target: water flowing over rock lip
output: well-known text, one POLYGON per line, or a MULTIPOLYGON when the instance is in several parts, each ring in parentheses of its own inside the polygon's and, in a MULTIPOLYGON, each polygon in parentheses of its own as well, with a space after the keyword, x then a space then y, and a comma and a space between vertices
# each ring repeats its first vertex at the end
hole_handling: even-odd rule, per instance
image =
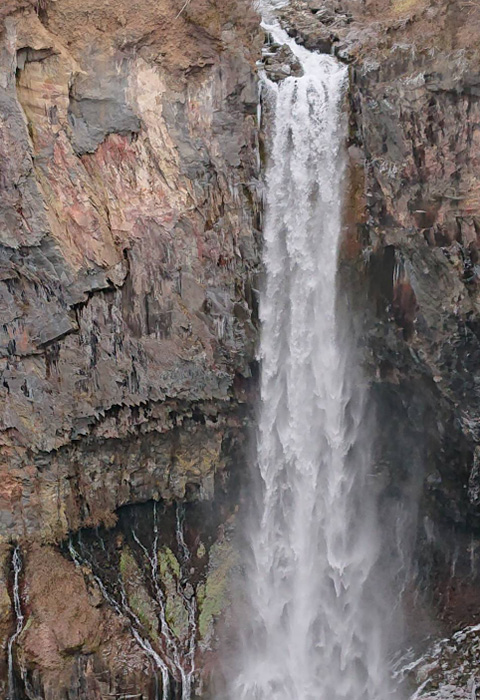
POLYGON ((382 617, 372 601, 369 576, 377 560, 374 499, 360 512, 355 499, 368 500, 369 492, 365 478, 370 458, 367 442, 360 439, 363 405, 361 386, 352 384, 350 347, 337 316, 337 274, 342 225, 346 124, 343 108, 348 69, 333 57, 313 52, 299 45, 273 20, 261 24, 275 44, 286 45, 302 66, 302 76, 288 76, 277 83, 264 76, 264 87, 272 94, 268 112, 273 120, 266 180, 267 185, 264 259, 266 280, 260 304, 261 334, 261 398, 256 457, 261 480, 259 507, 248 532, 251 554, 246 570, 245 638, 231 682, 230 698, 304 698, 320 695, 328 697, 381 697, 389 692, 388 665, 378 652, 382 647, 382 617), (355 671, 358 657, 366 673, 362 679, 355 671), (355 468, 346 456, 355 454, 355 468))

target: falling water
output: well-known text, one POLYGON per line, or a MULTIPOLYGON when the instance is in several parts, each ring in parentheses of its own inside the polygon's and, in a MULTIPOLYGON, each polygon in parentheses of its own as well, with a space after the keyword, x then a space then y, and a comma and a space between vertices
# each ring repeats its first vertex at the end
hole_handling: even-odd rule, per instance
POLYGON ((22 568, 22 561, 20 552, 20 548, 16 546, 13 552, 12 560, 12 564, 14 576, 13 583, 13 599, 16 624, 15 630, 8 643, 8 700, 16 700, 14 667, 13 658, 13 649, 16 641, 23 629, 24 621, 24 616, 22 612, 20 596, 20 576, 22 568))
MULTIPOLYGON (((104 598, 120 617, 124 616, 129 620, 133 637, 146 654, 151 661, 154 668, 160 672, 162 679, 162 700, 169 700, 170 696, 170 675, 168 667, 164 660, 160 655, 152 646, 146 635, 142 634, 143 626, 138 617, 128 604, 127 598, 122 584, 120 585, 121 593, 119 603, 114 596, 110 594, 100 576, 94 572, 94 568, 91 560, 84 550, 81 555, 74 545, 72 539, 70 538, 68 545, 69 552, 76 566, 80 568, 87 565, 92 571, 93 578, 98 586, 104 598)), ((81 541, 79 539, 80 550, 83 550, 81 541)), ((158 688, 156 682, 156 694, 158 697, 158 688)))
POLYGON ((342 196, 346 127, 342 109, 348 71, 332 57, 308 52, 294 43, 279 27, 268 28, 277 44, 287 44, 300 61, 305 75, 275 84, 265 78, 265 85, 275 118, 270 163, 267 174, 267 204, 264 259, 267 283, 261 302, 262 339, 261 344, 262 373, 261 408, 258 443, 258 462, 262 485, 260 520, 251 536, 252 564, 248 572, 249 624, 240 665, 230 692, 232 700, 383 700, 389 695, 380 616, 370 581, 378 553, 378 543, 375 534, 375 508, 368 489, 369 454, 360 432, 365 402, 359 370, 353 368, 351 344, 346 343, 337 308, 337 270, 342 214, 342 196))
POLYGON ((183 601, 188 617, 188 646, 186 656, 186 664, 182 664, 182 688, 185 688, 184 697, 182 694, 182 700, 190 700, 195 670, 195 655, 196 649, 197 627, 196 621, 197 617, 197 609, 196 600, 193 588, 189 581, 189 574, 191 554, 185 540, 184 529, 185 514, 183 505, 177 503, 176 508, 176 536, 180 558, 182 579, 187 585, 179 585, 178 589, 183 601))
MULTIPOLYGON (((150 634, 129 602, 129 598, 121 573, 113 586, 103 568, 96 559, 91 548, 85 547, 80 536, 77 537, 77 547, 70 538, 68 545, 69 552, 77 567, 88 566, 104 598, 117 613, 128 620, 133 637, 149 658, 155 671, 160 673, 162 680, 162 700, 170 700, 180 694, 181 700, 191 700, 195 673, 195 659, 197 635, 197 608, 194 588, 190 582, 190 567, 191 553, 185 540, 184 527, 185 515, 182 505, 176 505, 175 534, 178 547, 178 559, 181 571, 181 575, 176 583, 177 592, 181 599, 187 615, 187 631, 185 639, 179 639, 168 619, 166 594, 162 587, 163 583, 159 558, 160 536, 156 503, 153 503, 153 535, 150 548, 143 542, 133 526, 131 530, 131 537, 141 552, 146 566, 143 570, 145 581, 149 581, 158 616, 158 639, 152 639, 150 634)), ((106 552, 105 542, 97 529, 96 539, 102 552, 106 552)))

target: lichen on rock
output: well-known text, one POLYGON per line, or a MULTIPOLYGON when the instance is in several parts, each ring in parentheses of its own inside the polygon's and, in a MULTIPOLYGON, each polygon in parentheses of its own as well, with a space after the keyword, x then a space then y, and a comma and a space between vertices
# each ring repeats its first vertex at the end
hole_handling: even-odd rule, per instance
POLYGON ((239 555, 231 542, 224 538, 213 545, 209 553, 209 562, 205 578, 205 582, 201 584, 201 588, 197 594, 199 601, 199 631, 202 644, 205 648, 211 647, 215 622, 226 610, 231 600, 233 585, 232 577, 237 570, 239 563, 239 555))

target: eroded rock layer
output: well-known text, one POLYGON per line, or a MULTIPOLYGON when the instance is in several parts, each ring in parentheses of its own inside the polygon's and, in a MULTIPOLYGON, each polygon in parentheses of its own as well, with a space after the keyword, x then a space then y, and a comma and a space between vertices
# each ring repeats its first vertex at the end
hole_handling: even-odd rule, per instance
MULTIPOLYGON (((218 463, 222 431, 215 426, 216 414, 233 413, 243 400, 253 361, 258 215, 256 183, 258 160, 255 120, 257 89, 252 66, 258 33, 258 19, 246 3, 228 3, 219 8, 207 2, 182 4, 155 2, 81 3, 59 0, 9 14, 2 35, 2 172, 0 214, 1 228, 1 420, 3 461, 0 523, 4 536, 32 534, 57 538, 79 524, 96 524, 102 517, 68 504, 72 465, 85 461, 85 450, 100 448, 95 459, 110 461, 114 442, 137 432, 137 454, 89 475, 87 490, 103 499, 103 517, 125 502, 142 498, 145 476, 135 477, 148 433, 173 435, 175 425, 196 414, 200 446, 209 454, 204 472, 218 463), (115 487, 99 484, 106 472, 114 474, 115 487), (204 403, 213 400, 219 403, 212 410, 204 403)), ((195 438, 178 453, 172 444, 163 481, 175 460, 196 461, 195 438)), ((199 473, 190 480, 202 489, 202 477, 199 473)))

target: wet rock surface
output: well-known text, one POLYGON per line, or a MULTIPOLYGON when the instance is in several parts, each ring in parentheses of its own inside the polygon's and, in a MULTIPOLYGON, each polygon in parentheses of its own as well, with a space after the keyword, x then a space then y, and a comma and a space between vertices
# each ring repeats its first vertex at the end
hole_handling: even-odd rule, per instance
POLYGON ((415 689, 415 697, 422 698, 426 700, 453 700, 453 698, 463 698, 471 700, 477 697, 477 690, 479 685, 478 670, 478 664, 480 660, 480 643, 478 626, 473 626, 459 631, 450 638, 445 638, 432 644, 426 653, 418 658, 411 658, 415 656, 411 649, 401 660, 395 673, 402 681, 405 688, 415 689))
POLYGON ((156 698, 162 687, 162 673, 155 660, 168 649, 168 676, 172 697, 180 695, 185 677, 199 696, 208 688, 209 676, 204 670, 216 653, 215 623, 223 614, 228 622, 228 591, 239 564, 231 541, 235 514, 226 500, 219 497, 216 509, 196 503, 185 504, 149 503, 119 509, 115 527, 81 530, 62 544, 61 553, 51 546, 34 544, 24 550, 22 600, 29 619, 18 639, 19 652, 16 657, 16 687, 30 697, 61 698, 92 698, 140 693, 145 698, 156 698), (190 647, 192 634, 197 642, 190 647))
POLYGON ((263 53, 263 63, 267 76, 273 81, 278 82, 290 76, 297 77, 303 75, 303 70, 300 63, 291 50, 286 46, 279 47, 275 45, 267 45, 263 53))

